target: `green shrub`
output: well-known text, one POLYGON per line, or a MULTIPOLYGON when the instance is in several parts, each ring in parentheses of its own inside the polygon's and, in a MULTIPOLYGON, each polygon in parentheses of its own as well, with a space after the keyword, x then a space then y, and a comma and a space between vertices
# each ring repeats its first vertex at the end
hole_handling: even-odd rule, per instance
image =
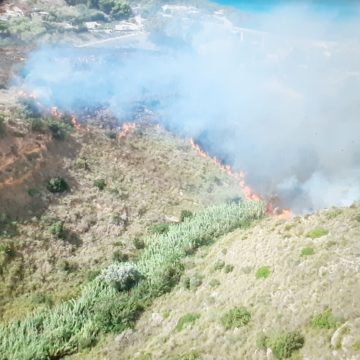
POLYGON ((166 360, 198 360, 200 359, 200 355, 196 352, 193 351, 191 352, 178 355, 175 356, 168 359, 166 360))
POLYGON ((87 278, 87 281, 92 281, 96 279, 101 273, 101 271, 99 270, 92 270, 88 271, 86 278, 87 278))
POLYGON ((304 344, 304 338, 299 332, 295 331, 296 332, 291 332, 274 337, 266 340, 267 347, 271 348, 274 356, 278 359, 284 359, 292 357, 293 352, 298 350, 302 348, 304 344))
POLYGON ((224 314, 221 319, 221 322, 225 329, 228 330, 234 328, 242 327, 246 325, 250 322, 251 318, 251 315, 249 311, 244 307, 235 307, 224 314))
POLYGON ((329 210, 325 215, 329 220, 332 219, 336 218, 338 216, 342 213, 342 210, 340 209, 331 209, 333 210, 329 210))
POLYGON ((45 133, 47 129, 47 126, 43 119, 39 118, 34 118, 30 119, 30 124, 31 130, 32 132, 45 133))
POLYGON ((25 116, 29 118, 40 118, 41 116, 41 112, 39 109, 37 102, 32 98, 23 98, 19 101, 22 106, 23 107, 25 116))
POLYGON ((329 231, 323 228, 316 228, 310 231, 306 234, 306 237, 313 238, 311 239, 319 238, 328 234, 329 232, 329 231))
POLYGON ((112 257, 113 261, 118 262, 123 262, 128 261, 129 257, 128 254, 124 254, 122 251, 118 250, 117 250, 114 252, 112 257))
POLYGON ((166 234, 169 230, 170 225, 165 223, 161 224, 158 224, 151 226, 150 231, 151 233, 156 234, 166 234))
POLYGON ((13 243, 1 243, 0 246, 0 264, 3 263, 5 263, 10 260, 16 256, 16 251, 13 243))
POLYGON ((64 225, 65 224, 61 221, 57 221, 50 226, 50 233, 55 237, 58 239, 65 239, 66 237, 66 231, 64 225))
POLYGON ((29 188, 27 191, 28 195, 31 197, 35 197, 40 195, 41 193, 41 191, 39 189, 35 188, 29 188))
POLYGON ((5 121, 4 117, 0 115, 0 136, 1 138, 4 134, 5 136, 6 129, 5 125, 5 121))
POLYGON ((140 250, 145 248, 145 244, 144 240, 138 237, 135 237, 133 241, 133 243, 136 249, 140 250))
POLYGON ((99 190, 101 191, 105 189, 106 185, 106 183, 104 179, 96 179, 94 182, 94 186, 99 190))
POLYGON ((234 270, 234 266, 230 264, 227 264, 224 269, 225 274, 226 273, 229 273, 233 271, 234 270))
POLYGON ((217 260, 214 265, 213 268, 215 271, 223 269, 225 265, 225 262, 222 260, 217 260))
POLYGON ((359 340, 355 342, 354 342, 352 346, 352 349, 355 351, 360 351, 360 340, 359 340))
POLYGON ((52 193, 62 193, 70 189, 66 181, 61 177, 56 177, 50 179, 47 184, 47 189, 52 193))
POLYGON ((209 283, 209 284, 211 288, 215 288, 219 286, 220 285, 220 281, 217 279, 212 279, 209 283))
POLYGON ((103 300, 96 304, 94 310, 95 314, 94 321, 97 325, 97 327, 105 332, 114 332, 119 333, 130 327, 133 327, 136 321, 144 309, 142 302, 138 299, 127 294, 122 294, 122 295, 103 300))
POLYGON ((131 7, 127 4, 124 2, 120 0, 99 0, 98 5, 99 9, 108 14, 113 18, 118 20, 129 17, 132 13, 131 7))
POLYGON ((193 217, 193 213, 191 211, 187 210, 182 210, 180 216, 180 221, 183 222, 186 220, 184 219, 189 219, 193 217))
POLYGON ((185 277, 183 280, 183 284, 185 289, 191 290, 195 290, 200 286, 202 285, 202 277, 198 274, 193 274, 195 275, 185 277))
POLYGON ((239 205, 229 204, 209 208, 196 214, 194 218, 181 224, 172 226, 167 234, 161 235, 154 235, 146 241, 147 246, 142 252, 136 265, 139 271, 145 277, 138 284, 129 291, 120 293, 103 281, 100 276, 83 287, 82 295, 78 298, 63 302, 50 309, 45 309, 27 316, 18 321, 0 325, 0 353, 2 357, 9 359, 30 359, 63 358, 79 350, 82 340, 95 335, 102 331, 114 331, 119 332, 132 326, 145 307, 149 307, 154 299, 170 289, 173 285, 177 283, 183 270, 180 262, 186 255, 186 248, 194 243, 201 244, 204 238, 216 238, 239 227, 246 227, 255 219, 261 217, 264 212, 264 204, 257 202, 245 202, 239 205))
POLYGON ((64 140, 68 130, 69 132, 69 126, 57 120, 49 120, 48 123, 48 129, 49 129, 51 133, 53 138, 56 140, 64 140))
POLYGON ((196 320, 200 318, 200 314, 198 313, 190 313, 183 316, 179 319, 175 328, 176 333, 177 332, 181 331, 185 328, 191 328, 195 322, 196 320))
POLYGON ((74 167, 77 169, 85 170, 89 170, 89 167, 86 159, 82 158, 78 158, 80 159, 76 159, 74 163, 74 167))
POLYGON ((257 337, 256 342, 256 347, 261 350, 266 350, 267 348, 267 344, 268 338, 265 334, 261 334, 257 337))
POLYGON ((271 273, 271 271, 270 267, 266 266, 265 266, 258 268, 255 275, 257 279, 263 278, 267 278, 271 273))
POLYGON ((303 248, 301 252, 301 256, 309 256, 314 254, 315 253, 313 248, 311 247, 306 247, 304 248, 303 248))
POLYGON ((122 263, 118 264, 113 264, 108 267, 101 272, 101 279, 106 283, 110 285, 116 289, 116 290, 121 291, 128 290, 137 284, 141 277, 139 272, 133 264, 129 263, 122 263))
POLYGON ((69 260, 61 260, 58 265, 59 269, 64 272, 69 274, 70 273, 74 272, 78 269, 78 265, 76 263, 68 261, 69 260))
POLYGON ((11 220, 6 214, 0 213, 0 237, 12 237, 18 235, 18 226, 17 222, 11 220))
POLYGON ((336 319, 333 315, 331 309, 327 309, 322 313, 318 314, 313 317, 311 321, 311 325, 313 328, 320 329, 331 329, 336 328, 342 323, 336 319))
POLYGON ((51 297, 46 294, 42 293, 37 293, 33 295, 31 300, 34 305, 40 305, 44 304, 50 307, 53 305, 53 301, 52 301, 51 297))

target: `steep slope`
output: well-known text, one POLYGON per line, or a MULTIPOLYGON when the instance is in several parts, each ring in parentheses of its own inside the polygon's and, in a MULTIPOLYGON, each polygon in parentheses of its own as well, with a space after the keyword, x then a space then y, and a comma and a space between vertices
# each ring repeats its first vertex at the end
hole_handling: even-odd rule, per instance
MULTIPOLYGON (((187 269, 179 286, 171 293, 160 298, 142 317, 134 329, 106 340, 89 354, 84 353, 74 358, 79 359, 265 359, 292 357, 298 359, 360 359, 359 347, 360 337, 360 308, 358 300, 360 295, 359 267, 360 245, 360 207, 330 210, 282 222, 274 218, 267 218, 248 229, 236 231, 224 237, 215 244, 188 260, 187 269), (288 334, 295 331, 299 332, 301 352, 283 352, 286 346, 277 335, 288 334), (237 307, 245 307, 252 318, 245 324, 231 322, 231 316, 223 318, 227 312, 237 307)), ((291 341, 286 347, 291 349, 291 341)))
POLYGON ((77 294, 79 284, 113 259, 134 258, 138 252, 133 241, 146 235, 150 226, 159 223, 179 222, 181 210, 196 210, 208 205, 221 202, 241 196, 241 191, 236 181, 222 172, 209 160, 197 156, 188 139, 178 139, 153 125, 145 123, 115 138, 94 127, 83 127, 80 131, 72 130, 64 140, 53 139, 49 131, 37 132, 31 129, 31 121, 13 112, 3 112, 5 119, 5 134, 0 138, 1 156, 0 197, 2 219, 1 224, 1 311, 4 321, 16 317, 37 307, 59 302, 77 294), (48 180, 56 177, 62 178, 69 184, 69 190, 63 194, 53 194, 47 190, 48 180), (38 296, 43 299, 38 305, 38 296))

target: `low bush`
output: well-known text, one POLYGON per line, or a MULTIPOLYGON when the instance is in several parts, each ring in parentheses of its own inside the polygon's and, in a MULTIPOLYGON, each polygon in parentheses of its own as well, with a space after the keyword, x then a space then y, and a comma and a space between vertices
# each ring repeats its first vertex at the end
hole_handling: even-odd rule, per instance
POLYGON ((64 140, 66 137, 67 133, 69 130, 69 126, 57 120, 48 120, 48 128, 50 131, 52 135, 53 139, 58 140, 64 140))
POLYGON ((158 224, 151 226, 150 231, 153 234, 165 234, 169 231, 170 225, 165 223, 161 224, 158 224))
POLYGON ((29 188, 27 191, 28 195, 31 197, 35 197, 40 195, 41 193, 41 191, 39 189, 35 188, 29 188))
POLYGON ((86 277, 88 282, 89 281, 92 281, 96 279, 101 273, 101 271, 99 270, 91 270, 87 273, 86 277))
POLYGON ((0 213, 0 237, 12 237, 17 235, 18 233, 18 225, 16 221, 12 221, 6 214, 0 213))
POLYGON ((94 321, 98 328, 106 333, 110 332, 114 332, 118 333, 123 331, 128 328, 133 326, 144 309, 144 306, 141 301, 137 298, 125 293, 125 294, 100 301, 95 305, 94 310, 95 315, 94 317, 94 321))
POLYGON ((336 328, 342 323, 334 317, 330 308, 325 311, 314 316, 311 321, 311 325, 313 328, 320 329, 331 329, 336 328))
POLYGON ((61 260, 58 264, 59 269, 64 272, 68 274, 74 272, 78 270, 78 264, 74 263, 76 262, 71 262, 67 260, 61 260))
POLYGON ((55 238, 64 240, 66 237, 66 231, 64 225, 65 224, 61 221, 57 221, 50 226, 50 232, 55 238))
POLYGON ((5 121, 4 117, 0 115, 0 137, 4 136, 6 131, 5 122, 5 121))
POLYGON ((38 293, 33 295, 31 300, 34 305, 41 305, 43 304, 50 307, 53 305, 53 301, 52 301, 51 297, 46 294, 42 293, 38 293))
POLYGON ((25 98, 26 97, 22 98, 19 101, 23 108, 24 114, 27 117, 32 119, 39 118, 40 118, 42 114, 36 101, 32 98, 27 97, 25 98))
POLYGON ((299 332, 295 331, 296 332, 291 332, 273 337, 265 340, 266 346, 271 349, 274 356, 278 359, 286 359, 291 357, 294 352, 302 348, 304 344, 304 337, 299 332))
POLYGON ((182 210, 180 216, 180 221, 183 222, 187 219, 191 219, 193 217, 193 213, 191 211, 187 210, 182 210))
POLYGON ((229 273, 233 271, 234 270, 234 266, 232 264, 228 264, 226 265, 225 266, 224 271, 225 273, 229 273))
POLYGON ((322 228, 316 228, 310 231, 306 234, 306 237, 313 238, 311 239, 319 238, 328 234, 330 232, 326 229, 322 228))
POLYGON ((354 342, 352 346, 352 349, 355 351, 360 351, 360 340, 359 340, 355 342, 354 342))
POLYGON ((16 255, 16 251, 14 245, 11 243, 1 243, 0 246, 0 265, 5 263, 9 261, 15 257, 16 255))
POLYGON ((139 272, 136 268, 132 263, 123 263, 119 264, 113 264, 108 267, 102 271, 101 275, 101 279, 107 284, 112 286, 119 291, 128 290, 133 287, 137 284, 141 277, 139 272))
POLYGON ((301 256, 310 256, 314 254, 315 252, 313 248, 311 247, 306 247, 304 248, 303 248, 301 252, 301 256))
POLYGON ((214 265, 213 268, 216 271, 223 269, 225 265, 225 262, 222 260, 217 260, 214 265))
POLYGON ((247 325, 250 321, 251 319, 251 315, 249 311, 244 307, 235 307, 224 314, 221 319, 221 322, 225 329, 227 330, 240 327, 247 325))
POLYGON ((133 243, 136 249, 141 250, 145 248, 145 244, 144 240, 138 237, 135 237, 133 241, 133 243))
POLYGON ((266 278, 271 274, 271 270, 270 267, 266 266, 265 266, 258 268, 255 275, 256 277, 256 279, 266 278))
POLYGON ((202 277, 198 274, 194 274, 194 275, 185 277, 182 282, 185 289, 191 290, 195 290, 200 286, 202 285, 202 277))
POLYGON ((129 260, 129 258, 128 254, 126 254, 119 250, 116 250, 113 254, 112 258, 114 262, 124 262, 129 260))
POLYGON ((215 288, 219 286, 220 285, 220 281, 217 279, 213 279, 209 282, 209 286, 212 288, 215 288))
POLYGON ((104 179, 96 179, 94 182, 94 186, 99 190, 101 191, 105 189, 106 185, 106 183, 104 179))
POLYGON ((47 189, 52 193, 62 193, 70 189, 66 181, 61 177, 56 177, 50 179, 47 184, 47 189))
POLYGON ((30 124, 31 130, 32 132, 45 133, 47 130, 47 126, 44 120, 40 118, 34 118, 30 119, 30 124))
POLYGON ((179 332, 186 328, 191 328, 195 322, 197 320, 200 318, 200 314, 198 313, 190 313, 183 316, 179 319, 175 328, 175 332, 179 332))

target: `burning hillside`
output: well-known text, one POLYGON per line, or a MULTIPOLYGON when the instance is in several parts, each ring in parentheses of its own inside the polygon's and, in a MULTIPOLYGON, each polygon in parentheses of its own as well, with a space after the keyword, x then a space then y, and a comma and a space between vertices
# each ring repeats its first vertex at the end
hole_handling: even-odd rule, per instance
POLYGON ((190 138, 211 156, 232 167, 242 182, 246 176, 246 182, 253 190, 243 186, 244 193, 251 199, 256 193, 265 198, 275 199, 284 208, 291 208, 296 214, 336 205, 348 205, 360 198, 358 153, 360 146, 357 134, 360 130, 356 108, 359 68, 356 59, 360 54, 351 50, 358 39, 340 22, 333 22, 331 18, 312 13, 309 9, 288 8, 272 13, 262 19, 268 30, 261 43, 240 34, 241 28, 225 26, 218 16, 199 15, 190 21, 196 28, 189 29, 185 26, 190 19, 178 19, 179 26, 166 43, 156 39, 157 50, 121 51, 109 48, 44 47, 31 54, 17 81, 17 85, 28 91, 37 93, 42 104, 57 107, 80 117, 83 108, 108 108, 121 124, 134 117, 139 105, 154 113, 157 122, 174 133, 190 138), (292 17, 295 10, 308 29, 302 38, 296 24, 286 24, 288 35, 279 34, 276 28, 277 18, 292 17), (318 24, 322 25, 326 32, 319 31, 318 24), (341 41, 336 40, 343 34, 341 41))

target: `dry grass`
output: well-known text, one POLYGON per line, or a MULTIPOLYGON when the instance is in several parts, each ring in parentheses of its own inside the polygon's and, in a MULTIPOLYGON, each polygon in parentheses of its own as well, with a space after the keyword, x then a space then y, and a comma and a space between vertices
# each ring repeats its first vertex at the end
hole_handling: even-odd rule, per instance
POLYGON ((275 219, 266 219, 246 230, 238 230, 226 236, 207 251, 201 252, 193 259, 193 265, 183 276, 197 273, 203 277, 202 284, 193 291, 180 286, 171 293, 157 300, 150 310, 145 313, 126 342, 109 338, 87 355, 83 353, 79 359, 132 359, 142 353, 152 354, 152 359, 168 359, 192 351, 197 353, 199 358, 226 359, 266 359, 266 352, 257 348, 256 343, 260 333, 273 338, 271 344, 276 345, 280 355, 284 353, 274 336, 279 334, 279 339, 287 334, 298 331, 305 341, 295 358, 324 359, 344 359, 351 355, 355 359, 360 356, 356 346, 360 327, 359 307, 360 285, 356 279, 360 270, 358 262, 360 227, 354 216, 360 207, 343 209, 335 216, 328 216, 323 212, 299 219, 291 236, 285 240, 276 232, 275 219), (244 305, 251 315, 251 320, 246 326, 226 331, 221 325, 221 318, 226 311, 244 305), (302 228, 303 234, 320 227, 327 228, 331 236, 324 236, 316 239, 316 252, 311 256, 301 256, 302 249, 309 245, 309 239, 304 235, 297 235, 297 230, 302 228), (342 319, 333 329, 315 329, 310 325, 312 320, 324 312, 329 307, 335 320, 342 319), (172 332, 179 318, 188 313, 202 314, 194 326, 178 333, 172 332), (254 272, 265 263, 273 270, 270 277, 261 281, 256 279, 254 272), (214 272, 214 265, 219 260, 235 266, 229 274, 222 270, 214 272), (208 284, 215 274, 220 284, 212 289, 208 284), (345 333, 340 326, 347 326, 345 333), (332 240, 333 246, 327 246, 332 240))

